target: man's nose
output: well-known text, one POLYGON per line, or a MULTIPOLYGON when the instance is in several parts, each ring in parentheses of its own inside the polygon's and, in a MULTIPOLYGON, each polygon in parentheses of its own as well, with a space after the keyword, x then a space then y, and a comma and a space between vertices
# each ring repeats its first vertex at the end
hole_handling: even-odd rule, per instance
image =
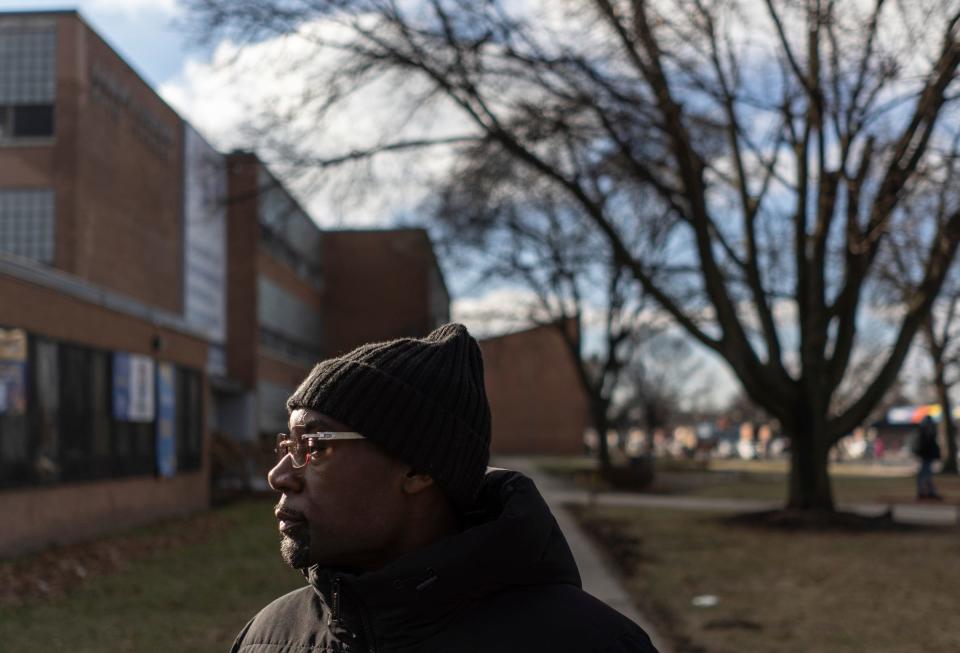
POLYGON ((269 471, 267 477, 268 483, 272 489, 279 492, 290 493, 296 493, 300 491, 302 487, 302 477, 298 470, 293 467, 292 460, 292 456, 286 455, 269 471))

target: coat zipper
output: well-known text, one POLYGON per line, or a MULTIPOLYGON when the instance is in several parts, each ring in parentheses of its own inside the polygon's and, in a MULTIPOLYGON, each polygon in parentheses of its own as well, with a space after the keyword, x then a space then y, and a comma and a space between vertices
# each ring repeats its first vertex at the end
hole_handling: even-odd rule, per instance
POLYGON ((332 599, 332 617, 331 624, 339 624, 340 619, 341 601, 340 580, 340 576, 335 576, 333 580, 332 599))
MULTIPOLYGON (((330 625, 339 625, 341 614, 342 599, 341 584, 341 580, 339 576, 335 576, 332 585, 332 605, 330 625)), ((358 614, 364 633, 369 653, 376 653, 376 649, 374 643, 372 633, 369 628, 366 618, 362 611, 358 614)))

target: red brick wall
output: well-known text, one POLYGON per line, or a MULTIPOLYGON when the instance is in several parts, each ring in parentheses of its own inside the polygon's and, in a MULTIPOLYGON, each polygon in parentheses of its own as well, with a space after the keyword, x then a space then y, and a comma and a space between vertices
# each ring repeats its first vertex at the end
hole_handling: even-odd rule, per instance
POLYGON ((436 263, 431 243, 425 231, 420 229, 370 231, 324 231, 324 319, 328 355, 338 355, 365 343, 407 336, 422 337, 434 328, 430 313, 429 272, 436 263))
POLYGON ((227 355, 228 377, 241 381, 248 388, 255 387, 257 375, 257 354, 259 343, 257 320, 257 286, 259 239, 257 188, 257 173, 260 163, 253 155, 240 154, 228 156, 227 258, 227 355))
POLYGON ((75 266, 75 194, 78 159, 76 155, 77 121, 80 87, 76 72, 75 53, 79 22, 69 15, 52 15, 39 20, 54 22, 58 33, 57 58, 57 83, 54 122, 55 137, 48 142, 38 141, 22 146, 6 145, 0 149, 0 187, 7 189, 53 189, 55 193, 56 237, 54 260, 56 266, 66 270, 73 270, 75 266))
POLYGON ((183 515, 206 509, 209 504, 209 492, 206 471, 180 474, 170 479, 143 477, 96 482, 58 485, 50 488, 29 488, 0 492, 0 515, 4 516, 4 530, 0 542, 0 556, 9 556, 52 545, 79 541, 167 518, 183 515))
POLYGON ((480 341, 484 361, 486 389, 492 412, 492 453, 497 454, 577 454, 583 451, 582 436, 589 423, 588 402, 580 384, 572 357, 560 334, 551 325, 480 341))
MULTIPOLYGON (((3 534, 0 538, 0 557, 55 543, 77 541, 103 533, 207 508, 208 504, 209 436, 205 433, 205 458, 200 472, 180 474, 170 479, 143 477, 69 484, 48 488, 33 487, 0 491, 0 515, 4 516, 3 534)), ((0 275, 0 322, 3 326, 23 328, 35 334, 96 347, 146 354, 192 368, 202 368, 207 356, 207 344, 201 340, 172 330, 157 327, 136 318, 83 302, 50 289, 0 275), (152 342, 157 335, 163 338, 166 347, 159 353, 153 351, 152 342)), ((204 411, 209 410, 209 389, 204 389, 204 411)))
MULTIPOLYGON (((183 179, 183 123, 177 114, 91 30, 76 17, 61 22, 62 88, 78 88, 76 125, 66 122, 59 128, 57 137, 76 142, 72 155, 76 163, 76 220, 73 235, 72 265, 66 268, 81 277, 175 313, 183 309, 183 179), (107 99, 96 77, 109 80, 127 96, 124 101, 107 99), (156 127, 162 127, 169 141, 159 142, 156 127), (72 56, 74 60, 68 64, 62 58, 72 56), (76 39, 73 44, 68 37, 72 31, 76 39)), ((57 198, 58 208, 70 198, 57 198)))
POLYGON ((32 333, 100 348, 146 354, 192 368, 202 370, 206 364, 207 344, 203 340, 172 330, 156 326, 131 316, 93 305, 44 287, 35 285, 0 274, 0 322, 3 326, 24 328, 32 333), (157 335, 164 340, 164 349, 159 354, 153 351, 152 342, 157 335))
MULTIPOLYGON (((85 280, 176 314, 183 309, 183 197, 182 190, 183 124, 178 115, 73 12, 48 15, 58 26, 55 135, 51 142, 0 148, 0 187, 55 189, 56 243, 54 266, 85 280), (118 93, 104 95, 102 81, 106 77, 118 93)), ((205 508, 208 504, 209 461, 205 458, 200 472, 182 473, 171 479, 142 477, 0 491, 0 513, 9 519, 0 541, 0 556, 55 542, 81 539, 101 533, 205 508)), ((0 275, 0 324, 55 338, 105 349, 137 352, 202 371, 207 359, 207 344, 203 340, 91 304, 37 285, 0 275), (162 337, 163 350, 154 352, 153 342, 162 337)), ((210 411, 209 388, 204 381, 204 413, 210 411)))
POLYGON ((52 188, 55 193, 56 239, 54 266, 92 282, 172 312, 182 311, 183 262, 182 203, 183 124, 177 114, 74 13, 50 14, 57 26, 57 80, 54 137, 50 143, 0 148, 0 188, 52 188), (123 102, 107 102, 93 88, 94 67, 106 74, 127 96, 123 102), (151 147, 144 137, 144 115, 168 129, 171 141, 165 147, 151 147))

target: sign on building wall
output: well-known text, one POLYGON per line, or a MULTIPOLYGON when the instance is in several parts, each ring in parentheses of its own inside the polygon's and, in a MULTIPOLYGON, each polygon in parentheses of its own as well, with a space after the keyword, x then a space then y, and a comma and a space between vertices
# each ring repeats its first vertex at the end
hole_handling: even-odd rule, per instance
POLYGON ((27 337, 26 332, 20 329, 0 329, 0 414, 13 415, 22 415, 26 409, 26 391, 27 337))
POLYGON ((186 322, 206 335, 211 342, 223 344, 226 339, 226 210, 227 176, 225 158, 214 150, 190 125, 185 125, 184 165, 184 252, 184 301, 186 322))
MULTIPOLYGON (((892 425, 912 425, 919 424, 927 415, 937 422, 941 421, 943 410, 939 404, 924 404, 926 405, 906 406, 897 406, 889 409, 886 415, 886 421, 892 425)), ((952 414, 955 419, 960 419, 960 406, 954 409, 952 414)))
POLYGON ((175 369, 171 363, 160 362, 157 366, 156 384, 157 394, 157 427, 156 447, 157 467, 159 475, 165 477, 173 477, 176 473, 176 414, 175 369))
POLYGON ((113 410, 115 419, 136 422, 152 422, 155 414, 154 385, 155 372, 153 359, 147 356, 115 351, 113 358, 113 410))

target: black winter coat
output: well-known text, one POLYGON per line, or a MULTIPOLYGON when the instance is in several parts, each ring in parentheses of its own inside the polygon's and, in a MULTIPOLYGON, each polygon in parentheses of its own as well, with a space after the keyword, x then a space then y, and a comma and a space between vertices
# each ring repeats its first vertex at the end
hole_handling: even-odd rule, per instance
POLYGON ((516 472, 498 470, 488 473, 478 503, 463 531, 398 559, 383 568, 357 575, 310 567, 308 586, 278 598, 258 613, 239 634, 231 652, 240 653, 369 653, 419 652, 428 653, 557 653, 574 652, 623 653, 628 652, 657 653, 646 634, 634 623, 581 589, 580 577, 569 548, 557 524, 531 480, 516 472))
POLYGON ((914 447, 914 452, 922 461, 935 461, 940 459, 941 455, 940 445, 937 441, 937 433, 936 426, 931 422, 929 423, 921 423, 916 439, 914 447))

